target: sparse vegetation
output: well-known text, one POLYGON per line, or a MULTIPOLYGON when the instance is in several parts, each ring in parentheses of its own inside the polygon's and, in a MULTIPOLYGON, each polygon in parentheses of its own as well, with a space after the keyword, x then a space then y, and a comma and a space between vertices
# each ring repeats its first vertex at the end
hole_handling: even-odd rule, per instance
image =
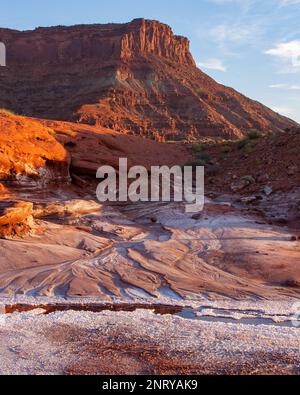
POLYGON ((249 141, 246 137, 245 139, 244 139, 240 141, 239 141, 238 145, 238 149, 241 150, 244 148, 245 148, 245 147, 249 141))
POLYGON ((191 148, 195 153, 200 153, 206 150, 206 148, 207 148, 205 143, 196 143, 192 145, 191 148))
POLYGON ((71 167, 76 167, 77 165, 77 159, 76 158, 72 156, 71 159, 71 167))
POLYGON ((211 161, 211 157, 207 154, 203 154, 201 155, 195 159, 203 162, 206 164, 207 164, 211 161))
POLYGON ((248 140, 254 140, 258 139, 262 137, 262 133, 260 131, 256 130, 251 130, 251 131, 247 133, 247 136, 248 140))
POLYGON ((260 132, 256 131, 252 131, 247 134, 247 137, 242 140, 238 142, 237 148, 240 150, 244 150, 245 153, 249 154, 253 152, 255 148, 258 143, 258 138, 259 140, 262 136, 262 134, 260 132))
POLYGON ((207 164, 208 163, 200 159, 196 159, 194 160, 193 160, 186 162, 184 166, 190 166, 194 168, 202 166, 206 166, 207 164))
POLYGON ((223 154, 227 154, 231 152, 232 151, 232 147, 231 149, 230 145, 223 145, 221 148, 221 153, 223 154))
POLYGON ((256 181, 253 176, 247 175, 243 177, 242 176, 241 180, 249 182, 251 184, 255 183, 256 181))
POLYGON ((244 150, 245 153, 248 154, 252 153, 255 149, 257 145, 257 141, 249 141, 245 147, 244 150))

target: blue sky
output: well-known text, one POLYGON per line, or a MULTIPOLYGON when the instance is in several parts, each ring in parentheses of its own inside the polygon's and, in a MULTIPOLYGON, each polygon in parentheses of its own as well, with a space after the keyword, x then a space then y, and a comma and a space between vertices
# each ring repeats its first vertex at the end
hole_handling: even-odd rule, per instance
POLYGON ((0 27, 23 29, 31 29, 38 26, 67 25, 86 23, 127 22, 138 17, 156 19, 171 25, 175 33, 187 36, 191 42, 191 50, 200 68, 218 81, 234 88, 252 98, 260 101, 279 112, 300 121, 300 0, 83 0, 55 0, 44 2, 37 0, 0 0, 0 27))

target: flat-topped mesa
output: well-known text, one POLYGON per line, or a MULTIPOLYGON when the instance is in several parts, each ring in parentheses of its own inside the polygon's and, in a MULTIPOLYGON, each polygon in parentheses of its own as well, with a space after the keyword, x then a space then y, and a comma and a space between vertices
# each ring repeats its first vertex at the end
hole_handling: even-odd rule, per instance
POLYGON ((94 61, 102 63, 116 61, 127 61, 141 57, 153 55, 172 61, 190 65, 196 65, 189 49, 189 42, 187 38, 175 35, 169 26, 156 21, 137 19, 126 24, 86 25, 80 25, 69 27, 60 26, 45 28, 40 28, 30 31, 20 31, 5 29, 0 29, 0 40, 6 44, 7 50, 7 66, 41 64, 68 64, 81 62, 94 61))
POLYGON ((101 126, 118 131, 159 140, 197 140, 206 136, 229 138, 240 138, 254 128, 262 131, 275 130, 283 130, 297 125, 293 121, 283 117, 257 102, 251 100, 232 89, 219 84, 201 71, 196 65, 190 52, 188 39, 180 36, 176 36, 168 25, 152 20, 136 19, 126 24, 99 24, 38 28, 32 31, 19 31, 0 28, 0 41, 6 44, 7 67, 0 67, 0 108, 6 108, 18 114, 34 117, 69 121, 101 126))
POLYGON ((140 56, 155 55, 177 62, 196 66, 195 62, 190 52, 190 43, 188 39, 184 37, 174 35, 174 34, 170 26, 161 23, 157 21, 153 21, 141 19, 137 19, 128 24, 128 32, 122 37, 121 50, 121 59, 126 60, 140 56))

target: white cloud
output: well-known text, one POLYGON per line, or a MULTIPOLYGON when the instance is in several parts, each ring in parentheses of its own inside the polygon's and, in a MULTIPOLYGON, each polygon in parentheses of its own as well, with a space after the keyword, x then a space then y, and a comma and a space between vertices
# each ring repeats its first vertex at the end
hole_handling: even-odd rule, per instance
POLYGON ((202 62, 198 62, 197 65, 199 68, 203 68, 213 70, 224 72, 228 71, 226 67, 220 59, 212 58, 206 61, 202 62))
POLYGON ((282 84, 273 84, 269 86, 269 88, 276 89, 281 89, 296 90, 300 90, 300 85, 292 85, 284 83, 280 83, 282 84))
POLYGON ((276 45, 275 47, 264 52, 267 54, 276 57, 285 63, 289 67, 284 72, 293 72, 300 71, 300 40, 294 40, 285 43, 281 43, 276 45))
POLYGON ((220 44, 233 43, 237 44, 245 42, 251 42, 255 40, 260 32, 260 28, 256 25, 236 24, 222 24, 210 30, 210 35, 214 40, 220 44))
POLYGON ((270 106, 274 111, 282 115, 293 118, 295 115, 295 109, 291 108, 292 107, 282 106, 270 106))
POLYGON ((280 0, 280 5, 282 6, 286 6, 300 4, 300 0, 280 0))
POLYGON ((239 6, 246 11, 250 9, 252 5, 257 1, 255 0, 208 0, 212 3, 219 4, 217 5, 222 5, 235 4, 239 6))
POLYGON ((269 86, 269 88, 276 89, 281 89, 286 88, 289 86, 286 84, 273 84, 269 86))

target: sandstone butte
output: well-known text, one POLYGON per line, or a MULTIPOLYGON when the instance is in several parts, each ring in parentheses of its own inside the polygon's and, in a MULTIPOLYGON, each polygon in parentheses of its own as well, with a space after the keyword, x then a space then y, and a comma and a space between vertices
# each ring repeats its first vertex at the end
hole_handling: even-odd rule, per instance
POLYGON ((19 31, 7 29, 0 29, 0 40, 7 45, 7 67, 0 69, 0 107, 7 108, 19 114, 34 117, 77 122, 109 128, 118 131, 158 139, 180 140, 185 139, 198 139, 203 136, 217 136, 225 138, 239 138, 251 129, 270 130, 276 131, 295 126, 294 122, 274 112, 256 101, 251 100, 232 89, 219 84, 204 73, 197 67, 190 51, 188 38, 174 35, 170 27, 157 21, 138 19, 126 24, 84 25, 65 27, 38 28, 33 31, 19 31))

